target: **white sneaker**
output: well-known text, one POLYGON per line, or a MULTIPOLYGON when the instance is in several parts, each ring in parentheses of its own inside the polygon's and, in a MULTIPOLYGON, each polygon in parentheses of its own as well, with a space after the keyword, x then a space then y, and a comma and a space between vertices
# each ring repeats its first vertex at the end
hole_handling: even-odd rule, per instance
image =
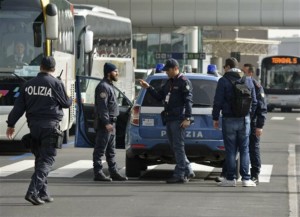
POLYGON ((245 187, 256 187, 255 181, 254 183, 251 179, 248 180, 242 180, 242 186, 245 187))
POLYGON ((219 181, 218 186, 223 187, 236 187, 236 180, 235 179, 233 180, 228 180, 225 178, 220 182, 219 181))

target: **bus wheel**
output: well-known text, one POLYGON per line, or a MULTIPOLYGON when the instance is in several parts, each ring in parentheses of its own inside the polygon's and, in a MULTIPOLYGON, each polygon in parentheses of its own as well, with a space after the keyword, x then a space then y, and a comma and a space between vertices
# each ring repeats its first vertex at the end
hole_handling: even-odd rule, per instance
POLYGON ((139 177, 141 175, 140 160, 138 157, 135 157, 131 158, 126 155, 126 175, 129 177, 139 177))
POLYGON ((272 107, 267 107, 267 111, 270 112, 271 112, 275 109, 272 107))
POLYGON ((291 112, 292 110, 292 108, 281 108, 281 112, 291 112))

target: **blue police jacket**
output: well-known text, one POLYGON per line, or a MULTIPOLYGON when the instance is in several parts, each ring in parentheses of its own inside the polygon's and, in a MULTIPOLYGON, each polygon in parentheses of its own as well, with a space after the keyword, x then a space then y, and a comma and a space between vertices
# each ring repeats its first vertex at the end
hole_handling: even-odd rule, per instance
POLYGON ((111 123, 111 118, 116 117, 119 115, 119 109, 117 99, 115 95, 115 93, 113 83, 106 78, 103 78, 99 84, 97 86, 95 90, 95 114, 99 116, 98 117, 100 121, 103 125, 106 125, 111 123))
POLYGON ((192 115, 192 107, 193 103, 192 98, 193 97, 192 92, 192 85, 189 79, 187 79, 184 75, 180 73, 174 78, 169 78, 165 84, 161 88, 161 89, 156 91, 152 86, 148 89, 152 97, 156 98, 158 100, 164 100, 164 109, 166 113, 166 121, 175 120, 182 120, 186 118, 190 118, 192 115))
POLYGON ((251 121, 254 123, 255 127, 259 128, 263 128, 263 127, 265 123, 267 112, 267 104, 265 95, 263 87, 259 84, 260 83, 253 78, 252 79, 255 89, 257 102, 257 106, 255 112, 253 112, 253 117, 251 121))
POLYGON ((26 82, 21 89, 19 97, 16 100, 13 108, 8 117, 7 124, 8 122, 8 127, 14 127, 15 124, 24 113, 26 110, 26 117, 29 124, 31 120, 52 121, 61 121, 64 114, 62 108, 69 108, 72 103, 72 98, 68 97, 65 90, 63 83, 58 79, 54 77, 50 74, 45 72, 40 72, 36 77, 26 82))
MULTIPOLYGON (((218 82, 214 99, 213 109, 212 112, 213 120, 219 120, 220 113, 222 110, 222 115, 225 117, 234 117, 234 115, 231 108, 230 101, 233 96, 234 92, 233 91, 233 86, 231 82, 226 78, 224 76, 218 80, 218 82)), ((251 91, 252 103, 251 108, 249 112, 253 117, 253 112, 256 110, 257 102, 255 90, 253 83, 250 77, 246 77, 246 83, 249 88, 251 91)), ((230 71, 226 72, 226 76, 227 76, 232 80, 234 81, 240 79, 239 70, 233 67, 230 71)))

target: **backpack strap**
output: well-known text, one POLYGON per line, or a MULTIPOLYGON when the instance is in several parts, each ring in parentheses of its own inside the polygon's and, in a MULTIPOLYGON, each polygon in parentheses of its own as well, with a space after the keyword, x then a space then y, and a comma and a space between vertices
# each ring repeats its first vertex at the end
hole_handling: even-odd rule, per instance
POLYGON ((253 83, 256 88, 256 89, 260 89, 261 88, 261 84, 256 80, 253 78, 252 79, 253 83))
POLYGON ((244 84, 246 80, 246 78, 245 74, 244 76, 242 76, 241 80, 244 84))
POLYGON ((225 74, 224 77, 225 78, 230 81, 231 84, 234 85, 234 81, 232 80, 225 74))

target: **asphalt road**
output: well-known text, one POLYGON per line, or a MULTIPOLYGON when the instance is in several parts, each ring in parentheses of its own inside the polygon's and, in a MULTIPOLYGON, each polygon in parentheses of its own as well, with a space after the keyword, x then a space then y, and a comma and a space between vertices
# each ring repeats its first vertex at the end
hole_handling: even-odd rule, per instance
MULTIPOLYGON (((49 178, 49 190, 55 200, 53 203, 37 206, 30 205, 24 198, 33 170, 33 157, 30 153, 12 154, 2 154, 0 160, 0 216, 6 217, 11 216, 17 217, 32 216, 46 217, 61 216, 69 216, 142 217, 169 217, 196 216, 215 217, 219 216, 226 217, 299 217, 300 197, 300 113, 279 113, 274 112, 268 114, 268 119, 263 134, 261 145, 262 166, 261 182, 257 187, 249 188, 241 187, 240 181, 235 189, 231 187, 223 188, 217 186, 214 178, 220 174, 220 168, 207 167, 199 165, 192 165, 196 173, 196 178, 188 183, 168 185, 164 182, 172 173, 174 165, 161 165, 150 168, 138 179, 131 179, 126 182, 117 182, 105 183, 93 181, 92 160, 92 149, 74 148, 72 142, 66 145, 58 153, 55 164, 49 178)), ((125 150, 117 150, 117 163, 123 174, 125 171, 125 150)))

